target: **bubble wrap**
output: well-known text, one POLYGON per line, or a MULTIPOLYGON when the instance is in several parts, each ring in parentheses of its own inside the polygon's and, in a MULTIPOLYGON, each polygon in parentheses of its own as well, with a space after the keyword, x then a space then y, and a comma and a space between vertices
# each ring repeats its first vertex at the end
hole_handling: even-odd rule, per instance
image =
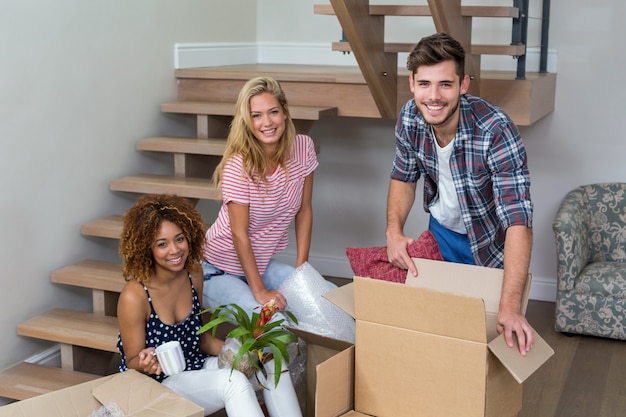
POLYGON ((88 417, 124 417, 125 415, 119 406, 114 402, 110 402, 107 406, 103 406, 96 410, 91 412, 88 417))
POLYGON ((337 287, 334 284, 323 278, 307 261, 299 267, 284 281, 279 290, 287 300, 287 310, 293 313, 300 323, 296 327, 306 331, 353 343, 355 339, 355 323, 353 318, 331 302, 320 295, 337 287))

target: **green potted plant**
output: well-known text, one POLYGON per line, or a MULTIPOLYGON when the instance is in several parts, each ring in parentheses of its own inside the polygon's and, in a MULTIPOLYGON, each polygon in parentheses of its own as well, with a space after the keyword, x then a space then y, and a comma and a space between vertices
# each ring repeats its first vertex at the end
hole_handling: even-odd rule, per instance
MULTIPOLYGON (((274 358, 274 382, 277 387, 281 374, 283 360, 289 362, 288 344, 297 342, 297 336, 283 327, 284 318, 271 321, 274 316, 280 309, 274 306, 273 299, 267 304, 262 307, 259 312, 253 311, 251 316, 236 304, 228 304, 205 310, 199 314, 210 313, 210 320, 199 329, 197 333, 201 334, 208 331, 212 331, 212 336, 215 337, 218 326, 224 323, 232 323, 236 327, 227 334, 227 344, 229 339, 234 339, 240 343, 236 355, 232 358, 231 371, 235 369, 245 355, 254 369, 262 372, 267 378, 267 374, 263 364, 274 358)), ((280 311, 297 325, 298 321, 291 312, 285 310, 280 311)))

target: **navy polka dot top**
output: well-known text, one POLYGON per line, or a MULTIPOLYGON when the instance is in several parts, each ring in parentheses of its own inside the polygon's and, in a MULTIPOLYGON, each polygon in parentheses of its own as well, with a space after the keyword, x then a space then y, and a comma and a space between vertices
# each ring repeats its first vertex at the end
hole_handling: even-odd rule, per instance
MULTIPOLYGON (((204 353, 200 350, 200 342, 201 336, 195 333, 202 325, 201 317, 196 314, 200 312, 200 305, 197 293, 189 276, 192 292, 192 310, 188 316, 182 321, 173 325, 168 325, 163 323, 154 309, 148 289, 144 285, 144 289, 147 295, 151 311, 149 319, 146 324, 146 347, 156 347, 165 342, 179 340, 184 353, 186 361, 186 366, 185 370, 196 370, 202 368, 208 355, 204 353)), ((120 334, 118 336, 117 347, 121 356, 121 362, 119 368, 120 372, 128 370, 122 342, 120 334)), ((166 378, 166 374, 162 373, 159 375, 149 375, 159 382, 166 378)))

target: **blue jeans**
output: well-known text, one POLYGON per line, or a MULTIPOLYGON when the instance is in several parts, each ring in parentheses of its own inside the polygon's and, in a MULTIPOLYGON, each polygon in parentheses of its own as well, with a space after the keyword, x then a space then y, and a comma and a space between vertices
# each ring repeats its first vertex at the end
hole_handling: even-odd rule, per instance
POLYGON ((433 234, 439 246, 442 256, 445 261, 464 264, 475 265, 475 263, 467 235, 458 233, 448 229, 442 225, 431 215, 429 225, 429 229, 433 234))
MULTIPOLYGON (((205 260, 202 264, 204 277, 203 300, 204 308, 213 308, 227 304, 235 303, 251 315, 254 309, 260 306, 254 297, 247 283, 245 276, 235 275, 223 272, 205 260)), ((262 277, 263 284, 267 290, 277 290, 286 278, 290 276, 296 269, 291 266, 271 259, 262 277)))

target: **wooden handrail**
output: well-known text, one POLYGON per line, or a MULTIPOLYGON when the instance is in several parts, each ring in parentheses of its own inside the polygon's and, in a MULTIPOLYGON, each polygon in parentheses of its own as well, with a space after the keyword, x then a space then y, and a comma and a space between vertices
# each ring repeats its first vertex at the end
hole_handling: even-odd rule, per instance
MULTIPOLYGON (((513 45, 509 44, 505 45, 490 45, 474 44, 476 45, 471 45, 469 53, 475 55, 498 55, 519 56, 526 53, 526 45, 522 44, 518 45, 513 45)), ((389 42, 391 43, 386 43, 384 48, 386 52, 401 53, 410 53, 415 46, 416 43, 411 43, 389 42)), ((331 44, 332 51, 345 52, 352 52, 351 45, 347 42, 338 41, 331 44)))
POLYGON ((369 0, 331 0, 331 4, 338 19, 345 35, 350 44, 355 57, 370 90, 382 118, 392 119, 396 117, 397 83, 397 53, 386 53, 384 49, 384 16, 373 16, 369 14, 369 0))
MULTIPOLYGON (((431 17, 430 7, 426 5, 370 5, 369 10, 370 15, 399 16, 414 16, 431 17)), ((461 15, 469 17, 491 17, 514 18, 519 17, 519 8, 511 6, 461 6, 461 15)), ((331 5, 324 4, 314 5, 314 13, 320 15, 334 15, 334 11, 331 5)))
POLYGON ((447 33, 461 43, 466 52, 465 65, 465 73, 471 77, 473 81, 470 84, 470 94, 478 95, 480 91, 480 56, 470 54, 471 46, 472 26, 471 17, 462 16, 461 11, 461 0, 427 0, 432 16, 437 31, 447 33))

